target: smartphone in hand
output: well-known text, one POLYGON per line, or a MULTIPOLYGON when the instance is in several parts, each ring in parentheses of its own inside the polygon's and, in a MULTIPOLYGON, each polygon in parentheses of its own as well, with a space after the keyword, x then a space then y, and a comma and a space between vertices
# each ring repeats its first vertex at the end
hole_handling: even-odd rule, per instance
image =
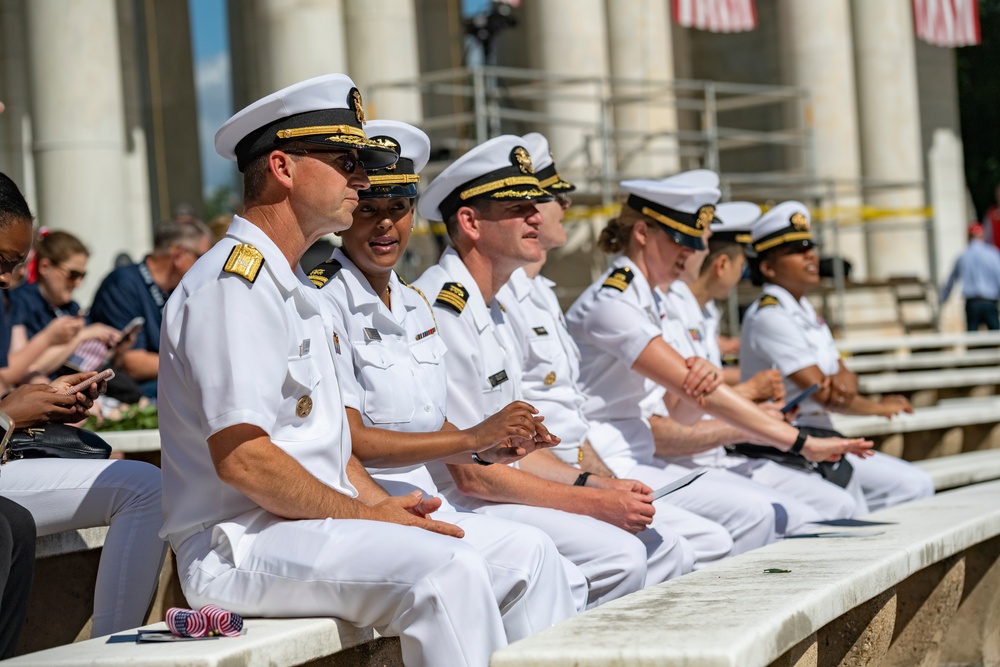
POLYGON ((785 404, 780 410, 781 414, 786 414, 793 410, 803 401, 817 391, 820 387, 819 383, 813 383, 785 404))
POLYGON ((83 392, 92 385, 99 382, 112 379, 115 375, 114 369, 105 369, 97 374, 70 387, 61 392, 64 395, 73 395, 79 392, 83 392))

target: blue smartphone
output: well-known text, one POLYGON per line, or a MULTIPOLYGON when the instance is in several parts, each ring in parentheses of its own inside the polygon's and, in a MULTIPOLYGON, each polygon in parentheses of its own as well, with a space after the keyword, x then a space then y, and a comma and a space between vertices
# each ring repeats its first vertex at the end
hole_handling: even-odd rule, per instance
POLYGON ((819 389, 819 383, 814 383, 808 387, 793 398, 779 411, 783 414, 786 414, 797 407, 802 401, 809 397, 819 389))

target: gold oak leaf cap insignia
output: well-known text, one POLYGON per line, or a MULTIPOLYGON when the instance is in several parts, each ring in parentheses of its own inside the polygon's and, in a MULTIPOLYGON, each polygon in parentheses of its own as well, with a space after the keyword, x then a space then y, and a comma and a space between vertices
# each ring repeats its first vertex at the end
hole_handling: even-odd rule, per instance
POLYGON ((342 266, 339 261, 331 258, 320 264, 308 273, 308 279, 318 288, 324 287, 334 275, 341 270, 342 266))
POLYGON ((796 212, 790 216, 790 222, 793 228, 798 231, 804 231, 809 230, 809 222, 801 212, 796 212))
POLYGON ((705 205, 700 207, 697 213, 696 226, 697 230, 703 230, 709 227, 715 219, 715 207, 712 205, 705 205))
POLYGON ((516 146, 511 153, 511 163, 517 166, 523 174, 533 174, 534 172, 530 155, 524 147, 520 146, 516 146))
POLYGON ((775 296, 771 295, 764 295, 760 300, 758 308, 763 308, 771 306, 780 305, 779 300, 775 296))
POLYGON ((630 267, 621 267, 614 270, 602 284, 602 288, 607 287, 612 288, 623 293, 626 290, 629 284, 634 279, 634 274, 630 267))
POLYGON ((245 279, 252 284, 256 279, 265 260, 263 254, 251 244, 238 244, 231 251, 223 268, 224 272, 235 274, 245 279))
POLYGON ((467 289, 459 283, 455 282, 450 282, 444 284, 436 299, 435 303, 441 306, 453 311, 458 314, 462 313, 470 295, 467 289))
POLYGON ((363 124, 367 122, 360 91, 356 88, 352 88, 349 94, 349 105, 353 108, 356 118, 359 123, 363 124))

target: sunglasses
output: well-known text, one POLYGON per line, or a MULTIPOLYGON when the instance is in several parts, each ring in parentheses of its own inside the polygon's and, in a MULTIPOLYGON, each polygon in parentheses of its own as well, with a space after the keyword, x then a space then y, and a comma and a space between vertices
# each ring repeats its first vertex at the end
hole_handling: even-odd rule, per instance
POLYGON ((69 281, 73 282, 82 281, 87 275, 86 271, 81 271, 73 269, 68 269, 62 266, 56 265, 56 269, 57 268, 65 273, 69 281))
POLYGON ((364 162, 350 152, 325 150, 291 149, 284 151, 289 154, 311 156, 321 161, 330 165, 347 174, 352 174, 359 168, 364 171, 365 167, 364 162), (316 157, 320 155, 327 156, 334 156, 329 158, 323 157, 316 157))

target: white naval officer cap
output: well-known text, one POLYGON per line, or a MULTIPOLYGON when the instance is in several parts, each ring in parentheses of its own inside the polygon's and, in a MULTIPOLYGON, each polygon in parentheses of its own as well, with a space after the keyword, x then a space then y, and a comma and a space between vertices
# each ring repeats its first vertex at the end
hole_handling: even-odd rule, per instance
POLYGON ((749 245, 752 240, 750 231, 751 225, 761 214, 761 208, 757 204, 743 201, 719 203, 715 208, 716 221, 710 226, 712 233, 710 244, 714 242, 720 242, 749 245))
POLYGON ((809 248, 815 245, 810 230, 810 219, 808 210, 805 205, 797 201, 785 201, 775 206, 766 212, 751 225, 751 232, 753 248, 758 255, 772 249, 789 245, 793 245, 799 248, 809 248))
POLYGON ((236 162, 241 173, 253 159, 294 142, 334 148, 357 149, 360 159, 368 169, 384 168, 394 163, 397 158, 397 153, 369 141, 364 130, 366 118, 360 93, 351 79, 344 74, 326 74, 291 85, 256 101, 235 114, 224 123, 215 135, 215 148, 221 156, 236 162))
POLYGON ((624 204, 657 223, 675 242, 695 250, 703 250, 705 246, 703 238, 705 229, 715 220, 715 204, 721 196, 718 175, 709 170, 700 169, 682 173, 662 180, 623 180, 618 186, 630 195, 624 204))
POLYGON ((426 165, 429 159, 431 145, 429 137, 420 129, 404 122, 389 120, 372 120, 367 123, 365 128, 369 141, 393 151, 400 157, 396 163, 380 169, 367 169, 370 185, 370 189, 358 191, 360 199, 383 198, 413 198, 418 195, 417 184, 420 180, 419 173, 426 165))
POLYGON ((521 137, 525 147, 529 152, 536 175, 542 188, 554 194, 568 193, 576 190, 576 186, 562 178, 556 168, 554 157, 546 137, 540 133, 534 132, 526 134, 521 137))
POLYGON ((531 157, 521 137, 510 135, 501 135, 479 145, 460 157, 437 176, 427 187, 418 201, 417 210, 421 216, 430 220, 441 221, 449 219, 460 207, 472 201, 485 199, 501 201, 522 200, 552 201, 552 195, 541 187, 533 167, 531 157))

